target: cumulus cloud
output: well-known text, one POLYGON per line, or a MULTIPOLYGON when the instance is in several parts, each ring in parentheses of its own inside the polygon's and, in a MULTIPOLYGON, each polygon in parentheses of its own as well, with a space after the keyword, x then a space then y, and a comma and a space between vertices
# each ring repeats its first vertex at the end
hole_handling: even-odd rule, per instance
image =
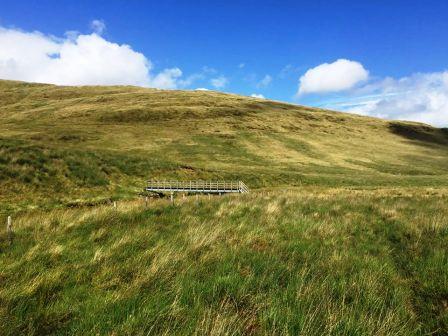
POLYGON ((251 97, 255 98, 264 99, 266 98, 261 94, 258 94, 254 93, 250 95, 252 96, 251 97))
POLYGON ((299 84, 298 95, 301 95, 315 93, 321 93, 336 92, 350 89, 360 82, 367 80, 369 72, 358 62, 344 59, 340 59, 332 63, 324 63, 308 70, 304 75, 300 77, 299 84))
POLYGON ((106 25, 104 21, 96 19, 91 22, 90 26, 93 31, 94 32, 99 35, 101 35, 106 29, 106 25))
POLYGON ((175 88, 179 85, 182 72, 179 68, 166 69, 157 74, 151 74, 152 62, 144 55, 134 50, 129 45, 113 43, 98 34, 103 31, 106 26, 99 21, 91 25, 98 32, 85 35, 72 32, 61 38, 45 35, 39 32, 26 32, 19 30, 0 27, 0 78, 65 85, 136 85, 170 89, 175 88))
POLYGON ((151 79, 151 86, 157 87, 158 88, 162 88, 173 89, 177 88, 177 81, 182 75, 182 71, 178 68, 174 68, 170 69, 166 69, 161 72, 151 79))
POLYGON ((409 76, 396 79, 391 77, 367 80, 369 75, 368 71, 359 63, 352 61, 341 59, 331 64, 325 63, 307 71, 300 79, 298 94, 303 95, 310 93, 329 93, 343 91, 343 95, 336 100, 320 104, 320 107, 389 119, 414 121, 427 123, 435 126, 448 127, 448 70, 434 73, 417 73, 409 76))
POLYGON ((257 83, 257 87, 260 88, 264 88, 268 86, 272 81, 272 77, 271 76, 267 74, 257 83))
POLYGON ((443 72, 427 73, 420 73, 398 79, 388 78, 372 83, 361 88, 355 92, 357 95, 335 105, 343 110, 360 114, 374 116, 383 118, 416 121, 422 122, 438 126, 448 126, 448 70, 443 72))
POLYGON ((221 76, 214 78, 210 80, 211 85, 218 89, 221 89, 225 87, 228 83, 228 79, 224 76, 221 76))

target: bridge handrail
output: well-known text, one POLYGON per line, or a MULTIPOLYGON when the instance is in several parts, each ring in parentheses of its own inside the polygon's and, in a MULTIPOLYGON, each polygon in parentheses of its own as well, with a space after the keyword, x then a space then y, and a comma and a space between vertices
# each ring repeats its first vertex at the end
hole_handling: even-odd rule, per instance
POLYGON ((147 189, 153 189, 174 190, 178 189, 187 190, 199 190, 208 191, 223 190, 238 191, 242 193, 246 193, 249 192, 249 188, 241 181, 208 181, 200 180, 192 181, 162 180, 149 180, 147 185, 147 189))

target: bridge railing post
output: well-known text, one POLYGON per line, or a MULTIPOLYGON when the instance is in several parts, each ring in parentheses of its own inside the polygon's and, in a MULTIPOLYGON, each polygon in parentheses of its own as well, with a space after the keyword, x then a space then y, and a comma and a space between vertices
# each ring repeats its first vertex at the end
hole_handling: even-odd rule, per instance
POLYGON ((149 180, 147 186, 145 189, 147 191, 166 192, 168 193, 172 191, 179 192, 185 192, 189 191, 191 192, 214 193, 219 193, 236 192, 245 193, 249 192, 249 188, 241 181, 236 181, 232 180, 227 182, 218 180, 217 181, 207 180, 189 181, 163 180, 159 181, 155 180, 149 180))

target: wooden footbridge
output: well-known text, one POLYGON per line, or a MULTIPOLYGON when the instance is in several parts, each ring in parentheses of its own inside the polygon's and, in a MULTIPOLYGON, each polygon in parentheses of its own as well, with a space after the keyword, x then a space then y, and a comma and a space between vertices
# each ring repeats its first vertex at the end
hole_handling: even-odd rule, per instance
POLYGON ((227 193, 249 193, 249 188, 241 181, 165 181, 149 180, 145 191, 158 192, 164 192, 173 193, 175 192, 192 193, 222 194, 227 193))

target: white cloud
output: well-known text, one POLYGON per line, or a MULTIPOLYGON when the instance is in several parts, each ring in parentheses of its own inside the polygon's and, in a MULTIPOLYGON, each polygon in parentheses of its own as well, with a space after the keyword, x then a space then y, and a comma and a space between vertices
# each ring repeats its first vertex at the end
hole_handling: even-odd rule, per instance
POLYGON ((332 63, 324 63, 307 71, 299 80, 299 84, 298 95, 302 95, 306 94, 315 93, 336 92, 351 89, 358 83, 364 81, 368 78, 368 72, 360 63, 344 59, 340 59, 332 63))
POLYGON ((90 26, 94 33, 101 35, 106 29, 106 25, 104 21, 96 19, 91 22, 90 26))
POLYGON ((205 78, 205 75, 202 73, 197 73, 193 74, 184 79, 181 79, 177 80, 178 87, 183 88, 191 86, 193 83, 199 80, 201 80, 205 78))
POLYGON ((68 40, 75 41, 78 36, 81 35, 79 31, 73 30, 69 30, 71 31, 66 31, 64 34, 64 35, 68 40))
POLYGON ((241 69, 245 67, 245 63, 241 63, 237 66, 241 69))
POLYGON ((418 73, 397 79, 389 77, 381 79, 374 79, 359 85, 359 83, 368 80, 368 71, 359 63, 347 60, 342 59, 330 64, 325 63, 307 71, 300 79, 298 94, 302 95, 310 93, 323 93, 336 92, 345 90, 345 94, 336 101, 320 104, 320 107, 339 110, 388 119, 415 121, 444 127, 448 127, 448 70, 434 73, 418 73))
POLYGON ((427 123, 438 126, 448 126, 448 71, 443 72, 427 73, 420 73, 398 79, 388 78, 372 83, 361 88, 355 92, 355 97, 349 98, 344 102, 333 105, 346 111, 383 118, 416 121, 427 123))
POLYGON ((257 87, 260 88, 264 88, 268 86, 271 82, 272 81, 272 77, 269 75, 265 75, 262 80, 261 80, 257 83, 257 87))
MULTIPOLYGON (((70 32, 63 38, 58 38, 37 32, 26 32, 15 29, 8 29, 0 27, 0 78, 65 85, 131 85, 146 86, 172 89, 184 84, 181 79, 182 72, 179 68, 166 69, 157 74, 151 74, 152 62, 142 54, 133 50, 131 46, 124 44, 119 44, 108 41, 96 33, 82 35, 75 32, 70 32)), ((101 30, 101 25, 95 24, 97 28, 101 30)))
POLYGON ((160 88, 173 89, 177 88, 177 81, 182 75, 182 71, 178 68, 173 68, 171 69, 165 69, 150 80, 150 86, 160 88))
POLYGON ((219 76, 219 77, 214 78, 210 80, 211 85, 218 89, 224 88, 228 83, 228 79, 227 78, 223 76, 219 76))
POLYGON ((209 91, 209 89, 205 88, 204 88, 200 87, 202 88, 197 88, 194 90, 199 91, 209 91))
POLYGON ((252 95, 251 93, 251 97, 255 98, 264 99, 266 98, 261 94, 257 94, 253 93, 252 95))

